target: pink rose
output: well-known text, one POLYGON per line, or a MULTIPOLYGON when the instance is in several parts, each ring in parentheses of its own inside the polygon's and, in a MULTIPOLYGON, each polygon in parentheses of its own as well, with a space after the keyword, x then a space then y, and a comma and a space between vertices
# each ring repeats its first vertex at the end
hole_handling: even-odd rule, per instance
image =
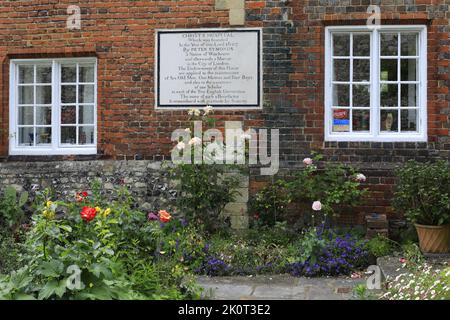
POLYGON ((304 158, 303 161, 304 164, 308 166, 312 164, 313 162, 314 161, 310 158, 304 158))
POLYGON ((322 205, 320 201, 315 201, 314 203, 313 201, 312 208, 315 211, 320 211, 322 209, 322 205))

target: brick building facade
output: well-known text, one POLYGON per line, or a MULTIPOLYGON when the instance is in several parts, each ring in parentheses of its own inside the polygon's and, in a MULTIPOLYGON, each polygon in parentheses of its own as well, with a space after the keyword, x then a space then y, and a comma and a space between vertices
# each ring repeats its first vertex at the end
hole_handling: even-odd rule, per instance
MULTIPOLYGON (((68 7, 73 1, 59 0, 0 1, 0 84, 0 156, 7 161, 105 159, 120 160, 135 159, 162 160, 167 158, 173 146, 170 137, 173 129, 186 127, 185 110, 154 110, 155 29, 198 28, 263 27, 263 75, 264 105, 262 110, 222 110, 214 112, 220 128, 225 120, 243 121, 245 127, 280 129, 280 151, 282 174, 301 166, 302 159, 314 150, 323 153, 327 160, 353 163, 368 176, 371 197, 361 212, 392 213, 389 200, 394 182, 392 168, 410 159, 424 160, 439 158, 450 159, 450 92, 450 0, 300 0, 260 1, 206 0, 194 1, 100 0, 78 1, 77 5, 81 8, 81 29, 67 29, 68 7), (367 9, 369 5, 380 5, 382 25, 413 25, 426 26, 427 73, 419 85, 426 85, 426 104, 422 107, 426 108, 425 141, 361 139, 357 141, 325 141, 325 74, 327 64, 325 39, 327 26, 365 26, 368 16, 367 9), (14 59, 32 59, 75 58, 96 57, 96 155, 37 156, 11 155, 9 141, 10 97, 10 62, 14 59)), ((271 178, 258 176, 259 171, 253 170, 250 179, 250 193, 255 192, 271 178)), ((362 215, 351 221, 362 223, 362 215)))

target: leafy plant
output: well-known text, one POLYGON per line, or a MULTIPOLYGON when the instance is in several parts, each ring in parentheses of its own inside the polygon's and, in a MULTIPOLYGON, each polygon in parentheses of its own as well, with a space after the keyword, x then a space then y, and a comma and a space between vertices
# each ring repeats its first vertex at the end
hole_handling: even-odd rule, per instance
POLYGON ((411 160, 396 171, 398 181, 394 197, 393 205, 396 210, 404 214, 407 219, 413 223, 438 226, 450 223, 450 169, 447 161, 438 161, 434 163, 420 163, 411 160))
POLYGON ((15 231, 21 222, 24 217, 24 213, 23 208, 26 203, 28 199, 28 192, 24 192, 18 193, 14 187, 10 186, 5 188, 2 199, 0 197, 0 227, 7 228, 11 230, 11 231, 15 231))
MULTIPOLYGON (((222 214, 226 204, 232 202, 238 194, 237 188, 239 185, 239 173, 243 171, 239 166, 230 164, 224 164, 222 159, 216 162, 217 153, 211 152, 212 160, 205 155, 210 154, 208 147, 212 143, 216 144, 221 148, 225 147, 222 141, 214 141, 208 144, 203 142, 201 137, 195 136, 189 142, 180 140, 177 145, 183 153, 190 154, 189 163, 179 162, 175 163, 170 169, 171 177, 176 182, 175 187, 177 191, 176 206, 180 213, 190 220, 204 226, 204 230, 211 233, 226 228, 229 224, 227 220, 222 214), (201 146, 201 155, 205 156, 199 164, 196 158, 195 146, 194 152, 190 152, 195 145, 201 146)), ((188 112, 190 116, 190 120, 198 121, 207 126, 212 126, 215 122, 213 118, 208 115, 213 111, 207 106, 203 113, 198 109, 193 109, 188 112)), ((194 123, 186 131, 195 133, 194 123)))
POLYGON ((6 274, 21 267, 21 258, 24 253, 24 249, 22 243, 15 238, 17 237, 9 232, 4 232, 0 231, 0 274, 6 274))
POLYGON ((196 295, 196 289, 180 275, 187 276, 179 271, 173 270, 167 271, 164 266, 153 259, 155 251, 158 246, 155 236, 155 224, 148 222, 145 213, 139 212, 131 208, 133 202, 126 191, 119 191, 118 200, 109 204, 94 188, 92 194, 81 192, 70 202, 50 200, 51 191, 45 190, 36 195, 35 212, 32 217, 32 227, 26 236, 24 262, 23 267, 1 278, 0 283, 0 298, 7 299, 155 299, 192 297, 196 295), (160 289, 164 285, 168 290, 163 293, 160 289))
POLYGON ((257 227, 266 226, 274 226, 276 222, 279 222, 284 220, 288 205, 291 201, 291 196, 288 187, 288 183, 283 180, 278 180, 267 186, 260 191, 253 197, 250 200, 250 212, 253 223, 253 226, 257 227))
POLYGON ((393 242, 387 238, 380 235, 377 235, 377 236, 369 240, 366 245, 369 252, 371 254, 376 257, 381 257, 389 255, 393 250, 393 242))
POLYGON ((402 244, 402 249, 404 258, 407 265, 415 265, 422 264, 425 260, 425 259, 419 247, 416 243, 410 242, 403 245, 402 244))
POLYGON ((340 164, 328 164, 321 170, 313 163, 322 160, 322 155, 315 155, 313 159, 306 158, 304 161, 307 165, 304 169, 299 171, 294 175, 294 179, 288 183, 288 187, 291 192, 293 201, 297 201, 301 203, 306 204, 309 209, 314 202, 317 204, 315 210, 320 211, 327 217, 331 217, 336 214, 338 209, 343 206, 353 206, 357 205, 366 193, 366 189, 360 188, 361 181, 365 181, 366 177, 360 173, 358 174, 353 167, 347 166, 340 164))
POLYGON ((325 246, 326 242, 318 233, 316 228, 313 227, 306 231, 301 239, 298 244, 301 249, 299 260, 302 264, 308 261, 312 264, 316 264, 318 257, 321 253, 325 246))
POLYGON ((373 300, 377 298, 377 296, 368 289, 366 285, 361 283, 362 284, 357 284, 353 289, 353 295, 356 299, 361 300, 373 300))

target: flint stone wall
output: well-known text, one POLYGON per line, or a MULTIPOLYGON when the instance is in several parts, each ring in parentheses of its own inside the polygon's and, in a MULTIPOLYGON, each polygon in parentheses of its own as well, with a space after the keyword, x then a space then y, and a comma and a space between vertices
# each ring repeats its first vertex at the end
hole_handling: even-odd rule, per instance
MULTIPOLYGON (((162 166, 162 162, 147 160, 106 160, 84 161, 66 161, 38 162, 6 162, 0 163, 0 191, 7 186, 13 186, 16 190, 32 192, 36 189, 50 188, 54 190, 58 199, 73 199, 76 192, 89 191, 91 183, 95 180, 99 180, 103 187, 102 192, 113 201, 115 195, 114 189, 122 185, 128 188, 136 202, 136 207, 146 211, 161 209, 174 210, 172 202, 178 194, 174 188, 174 183, 170 181, 167 169, 162 166)), ((248 224, 247 209, 249 178, 242 176, 239 192, 242 194, 236 198, 236 202, 228 204, 225 209, 225 214, 230 216, 233 229, 239 229, 246 228, 248 224)))

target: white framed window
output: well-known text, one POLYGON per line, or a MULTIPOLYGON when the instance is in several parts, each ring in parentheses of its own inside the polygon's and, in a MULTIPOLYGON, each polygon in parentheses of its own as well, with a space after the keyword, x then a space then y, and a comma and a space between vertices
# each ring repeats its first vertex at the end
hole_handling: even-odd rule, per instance
POLYGON ((325 141, 427 141, 427 43, 426 26, 414 25, 402 25, 400 26, 381 26, 375 29, 370 29, 366 26, 334 26, 325 28, 325 141))
POLYGON ((55 155, 78 154, 97 154, 97 95, 97 65, 96 58, 65 58, 63 59, 12 59, 10 65, 10 155, 55 155))

